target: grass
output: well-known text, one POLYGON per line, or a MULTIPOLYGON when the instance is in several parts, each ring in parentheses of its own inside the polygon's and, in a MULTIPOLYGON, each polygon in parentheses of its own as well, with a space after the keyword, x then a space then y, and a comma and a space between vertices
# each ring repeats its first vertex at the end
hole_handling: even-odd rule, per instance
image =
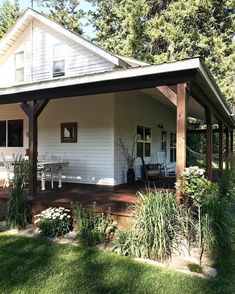
POLYGON ((159 293, 183 293, 204 293, 234 293, 235 287, 235 249, 218 265, 220 274, 218 278, 213 281, 196 277, 191 277, 177 272, 164 269, 160 269, 146 264, 138 263, 127 258, 118 256, 113 253, 99 251, 95 249, 87 248, 86 249, 69 245, 61 245, 46 240, 10 235, 6 233, 0 233, 0 294, 12 293, 38 293, 42 294, 65 293, 93 293, 159 293))

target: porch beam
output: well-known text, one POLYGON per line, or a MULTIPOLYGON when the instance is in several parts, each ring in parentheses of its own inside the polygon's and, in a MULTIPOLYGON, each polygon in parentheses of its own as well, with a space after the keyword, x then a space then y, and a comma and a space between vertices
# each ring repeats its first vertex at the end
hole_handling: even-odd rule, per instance
POLYGON ((116 92, 123 91, 143 89, 150 88, 155 88, 156 86, 169 85, 175 85, 178 83, 183 83, 187 81, 196 81, 196 70, 184 70, 186 71, 181 71, 162 73, 148 74, 150 75, 125 78, 121 78, 110 80, 101 81, 70 85, 58 86, 47 88, 47 83, 43 82, 45 85, 45 87, 37 89, 35 85, 31 88, 29 87, 21 91, 17 88, 14 93, 2 94, 0 96, 0 104, 20 103, 23 101, 42 100, 49 99, 55 99, 88 95, 100 94, 116 92))
POLYGON ((206 127, 207 125, 206 132, 206 172, 207 178, 208 180, 212 180, 212 114, 210 108, 206 106, 205 109, 205 113, 206 127))
POLYGON ((37 101, 37 102, 34 109, 34 116, 38 117, 46 106, 48 104, 49 100, 50 99, 44 99, 46 100, 41 100, 37 101))
POLYGON ((176 106, 177 106, 177 94, 167 86, 159 86, 157 87, 156 87, 158 91, 162 93, 166 98, 176 106))
MULTIPOLYGON (((182 178, 181 174, 184 170, 186 166, 186 133, 187 111, 187 102, 188 92, 185 83, 179 83, 181 84, 177 84, 177 105, 176 126, 176 180, 178 180, 182 178)), ((179 204, 181 201, 181 196, 179 190, 176 194, 176 199, 179 204)))
POLYGON ((218 122, 219 126, 219 178, 222 178, 223 172, 223 123, 220 119, 218 122))
POLYGON ((28 118, 29 122, 29 164, 30 168, 29 177, 29 197, 32 199, 36 197, 37 193, 37 160, 38 138, 38 117, 47 104, 49 100, 39 101, 33 100, 35 101, 24 102, 20 104, 21 109, 24 111, 28 118))
POLYGON ((214 114, 218 119, 219 120, 223 121, 224 125, 230 128, 230 127, 233 128, 231 121, 228 121, 226 117, 222 117, 220 112, 208 99, 208 97, 202 89, 193 81, 191 83, 191 95, 204 109, 206 106, 208 107, 212 110, 214 114))

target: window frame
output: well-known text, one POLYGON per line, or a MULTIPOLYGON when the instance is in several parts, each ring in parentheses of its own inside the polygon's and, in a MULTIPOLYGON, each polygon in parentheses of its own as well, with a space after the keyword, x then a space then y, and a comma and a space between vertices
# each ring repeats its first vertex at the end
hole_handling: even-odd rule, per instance
POLYGON ((4 146, 0 146, 0 148, 23 148, 24 146, 24 120, 22 119, 7 119, 3 120, 0 120, 0 122, 5 122, 5 144, 4 146), (12 121, 21 121, 22 125, 22 145, 18 146, 9 146, 9 122, 11 122, 12 121))
POLYGON ((20 51, 15 53, 14 56, 14 67, 15 79, 15 83, 23 83, 25 80, 25 57, 24 50, 22 50, 20 51), (23 62, 22 63, 24 64, 17 65, 17 55, 19 55, 22 54, 23 58, 23 62), (16 76, 17 71, 21 71, 22 69, 23 73, 22 75, 23 79, 21 80, 17 80, 17 74, 16 76))
POLYGON ((64 122, 66 123, 61 123, 61 143, 77 143, 77 130, 78 130, 77 126, 77 122, 64 122), (65 132, 68 127, 71 131, 71 135, 68 137, 65 136, 65 132))
POLYGON ((58 77, 65 76, 65 70, 66 72, 65 65, 65 44, 64 44, 61 42, 57 42, 52 45, 52 77, 54 78, 58 77), (55 47, 57 46, 62 46, 63 48, 63 56, 55 57, 55 47), (55 64, 59 62, 63 62, 63 71, 55 71, 55 64))
POLYGON ((151 157, 152 139, 152 128, 150 127, 144 126, 140 124, 139 123, 136 127, 136 156, 139 157, 151 157), (139 138, 138 135, 138 128, 142 128, 143 129, 143 133, 142 138, 139 138), (138 143, 142 145, 141 151, 141 155, 139 152, 138 143), (146 135, 146 130, 148 130, 148 132, 146 135), (149 139, 146 137, 149 136, 149 139), (147 149, 148 147, 149 149, 149 150, 147 149))
POLYGON ((161 151, 165 152, 166 156, 167 154, 167 131, 161 131, 161 151))
POLYGON ((169 145, 170 153, 170 162, 176 162, 176 134, 174 133, 170 133, 170 147, 169 145))

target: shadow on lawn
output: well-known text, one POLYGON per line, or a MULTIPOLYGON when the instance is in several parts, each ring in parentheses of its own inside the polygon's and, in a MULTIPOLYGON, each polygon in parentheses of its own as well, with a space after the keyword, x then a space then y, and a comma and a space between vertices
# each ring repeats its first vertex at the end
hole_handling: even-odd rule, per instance
POLYGON ((6 236, 0 236, 0 285, 1 293, 11 293, 14 289, 16 290, 23 285, 27 283, 29 284, 34 280, 34 276, 38 276, 39 273, 44 271, 53 258, 53 250, 51 250, 52 245, 51 242, 42 242, 38 239, 34 239, 16 236, 9 236, 7 239, 6 236))
POLYGON ((169 294, 174 293, 206 294, 221 293, 234 293, 235 270, 234 266, 235 262, 235 250, 224 257, 218 265, 219 273, 219 277, 212 281, 199 278, 192 278, 180 273, 155 268, 135 262, 130 262, 129 258, 123 258, 116 255, 91 248, 83 248, 72 246, 56 244, 45 240, 15 236, 0 236, 0 293, 44 293, 48 294, 53 293, 88 293, 96 294, 115 293, 159 293, 169 294))

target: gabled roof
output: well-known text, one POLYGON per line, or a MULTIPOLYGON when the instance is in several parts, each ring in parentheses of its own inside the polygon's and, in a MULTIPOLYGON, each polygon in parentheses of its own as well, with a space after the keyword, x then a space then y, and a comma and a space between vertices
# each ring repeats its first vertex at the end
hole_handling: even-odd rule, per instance
POLYGON ((17 21, 13 27, 7 32, 0 42, 0 57, 4 55, 7 51, 14 43, 24 31, 26 27, 30 24, 33 19, 35 19, 44 24, 48 26, 52 29, 77 43, 82 46, 112 63, 118 67, 131 67, 131 65, 122 58, 119 58, 118 56, 111 53, 101 48, 89 41, 75 33, 71 31, 66 29, 60 25, 46 17, 40 13, 30 8, 28 8, 17 21))

